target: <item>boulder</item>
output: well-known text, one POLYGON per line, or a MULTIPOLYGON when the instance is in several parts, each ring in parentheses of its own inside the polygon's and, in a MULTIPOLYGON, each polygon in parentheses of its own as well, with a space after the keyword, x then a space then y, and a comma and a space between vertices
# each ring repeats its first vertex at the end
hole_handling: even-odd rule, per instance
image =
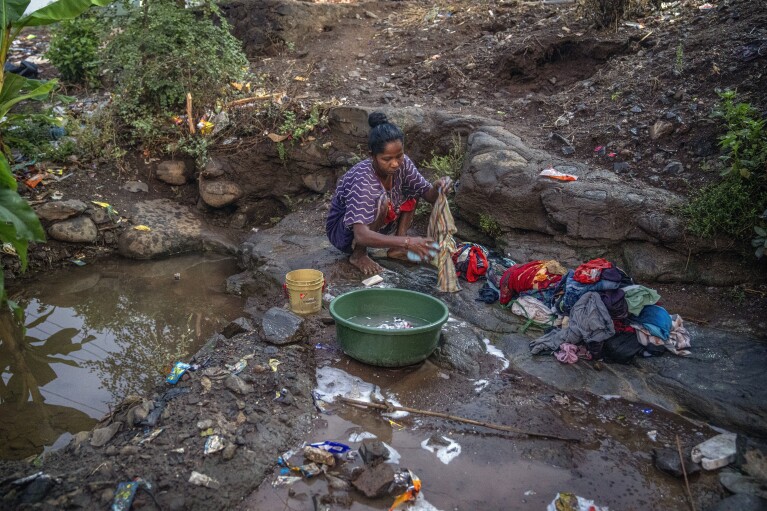
POLYGON ((132 193, 147 192, 149 191, 148 185, 146 183, 139 181, 126 181, 122 186, 123 189, 132 193))
POLYGON ((395 474, 391 465, 386 463, 380 463, 376 465, 367 465, 357 477, 352 481, 352 485, 359 491, 369 498, 377 498, 385 496, 389 487, 394 481, 395 474))
POLYGON ((48 222, 53 222, 65 220, 75 216, 81 215, 86 209, 87 205, 80 200, 74 199, 59 201, 51 201, 35 208, 35 211, 41 221, 48 222))
POLYGON ((689 476, 700 471, 700 465, 694 463, 689 460, 685 460, 684 472, 682 469, 682 464, 677 450, 668 448, 653 449, 653 460, 656 468, 666 473, 678 478, 683 478, 685 473, 689 476))
POLYGON ((200 195, 203 201, 209 206, 216 208, 221 208, 234 203, 243 196, 243 192, 241 188, 238 184, 228 180, 208 180, 200 179, 199 186, 200 195))
POLYGON ((263 330, 267 341, 272 344, 279 345, 284 345, 301 340, 301 329, 304 319, 291 312, 281 308, 273 307, 266 312, 263 318, 262 323, 263 330))
POLYGON ((163 161, 157 165, 156 175, 159 180, 171 185, 178 186, 186 184, 189 179, 193 174, 193 170, 189 164, 186 161, 171 160, 167 161, 163 161))
POLYGON ((74 243, 94 243, 98 238, 99 232, 95 223, 88 216, 80 216, 53 224, 48 230, 49 237, 59 241, 74 243))
POLYGON ((230 322, 221 332, 226 338, 230 338, 238 334, 251 331, 254 329, 253 325, 247 318, 240 317, 230 322))
POLYGON ((90 441, 91 446, 96 447, 101 447, 107 444, 116 434, 122 428, 122 422, 115 422, 106 427, 100 428, 94 430, 90 441))
POLYGON ((389 459, 390 454, 387 448, 382 441, 374 439, 364 439, 358 450, 360 456, 366 465, 373 465, 389 459))
POLYGON ((726 471, 722 471, 719 475, 720 482, 726 489, 735 494, 747 494, 762 498, 767 500, 767 481, 754 477, 744 475, 738 472, 726 471))
POLYGON ((460 372, 470 378, 477 378, 480 370, 477 358, 485 352, 483 341, 470 326, 464 323, 458 322, 449 322, 443 327, 441 340, 437 348, 430 358, 435 365, 460 372))
POLYGON ((226 172, 225 169, 225 165, 222 160, 212 157, 208 160, 202 174, 205 178, 215 178, 223 176, 226 172))
POLYGON ((129 229, 122 233, 118 241, 118 249, 121 255, 133 259, 150 259, 187 252, 200 250, 203 245, 203 225, 201 220, 186 207, 165 199, 138 202, 131 207, 129 212, 134 224, 142 224, 150 227, 152 231, 141 231, 129 229))

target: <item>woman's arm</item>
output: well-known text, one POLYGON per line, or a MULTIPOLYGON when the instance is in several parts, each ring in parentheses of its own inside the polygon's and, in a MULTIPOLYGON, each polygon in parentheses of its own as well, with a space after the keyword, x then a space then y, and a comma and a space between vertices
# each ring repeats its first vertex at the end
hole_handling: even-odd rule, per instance
POLYGON ((443 176, 433 183, 432 187, 421 196, 429 203, 434 204, 439 196, 439 189, 442 188, 448 190, 452 184, 452 180, 448 176, 443 176))
POLYGON ((429 257, 430 253, 433 249, 430 245, 434 241, 429 239, 420 237, 398 236, 385 235, 374 231, 364 224, 357 223, 353 225, 354 236, 357 243, 370 248, 397 248, 407 250, 413 252, 423 258, 429 257))

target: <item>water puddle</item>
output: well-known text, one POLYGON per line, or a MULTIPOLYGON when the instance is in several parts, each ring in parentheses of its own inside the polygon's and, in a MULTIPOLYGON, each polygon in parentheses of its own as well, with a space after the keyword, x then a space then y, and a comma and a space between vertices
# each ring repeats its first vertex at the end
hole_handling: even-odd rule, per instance
MULTIPOLYGON (((455 423, 443 422, 444 429, 435 429, 434 422, 416 414, 394 417, 381 411, 339 405, 338 396, 369 402, 410 402, 419 394, 421 402, 432 403, 451 398, 439 398, 443 390, 453 379, 428 361, 416 367, 397 369, 376 368, 355 362, 340 354, 335 359, 330 352, 327 365, 318 369, 315 396, 330 404, 319 414, 307 443, 330 441, 343 443, 356 450, 364 439, 376 438, 384 443, 391 453, 389 462, 410 470, 422 480, 422 499, 417 506, 403 508, 447 511, 473 509, 503 509, 512 510, 545 509, 560 491, 572 492, 614 509, 623 509, 628 501, 640 508, 663 508, 670 501, 683 498, 681 487, 652 472, 638 473, 635 464, 625 462, 637 456, 631 447, 621 447, 611 440, 576 448, 571 444, 556 441, 534 440, 500 434, 481 428, 471 432, 455 423)), ((279 509, 309 511, 326 508, 315 504, 319 498, 332 509, 341 508, 357 511, 389 509, 395 498, 366 499, 357 491, 337 491, 331 485, 335 480, 322 475, 293 479, 290 485, 280 484, 278 467, 241 506, 243 510, 279 509)), ((345 467, 330 469, 331 474, 348 474, 350 467, 364 465, 358 456, 344 463, 345 467)), ((299 465, 304 462, 297 445, 291 462, 299 465)), ((475 397, 467 394, 463 401, 469 404, 475 397)), ((490 380, 499 377, 496 373, 484 376, 490 380)), ((504 360, 495 363, 502 368, 504 360)))
POLYGON ((10 294, 25 310, 20 323, 6 312, 0 315, 0 458, 18 459, 66 445, 72 433, 90 429, 112 404, 131 394, 141 394, 151 391, 171 363, 196 351, 210 334, 242 313, 242 299, 225 293, 225 278, 237 272, 235 259, 194 255, 153 262, 106 261, 25 281, 22 289, 10 289, 10 294))

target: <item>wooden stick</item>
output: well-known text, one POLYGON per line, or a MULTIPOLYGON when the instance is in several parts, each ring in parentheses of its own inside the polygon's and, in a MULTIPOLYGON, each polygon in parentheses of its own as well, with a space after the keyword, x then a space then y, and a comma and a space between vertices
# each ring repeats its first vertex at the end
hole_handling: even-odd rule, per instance
POLYGON ((186 98, 186 109, 190 134, 195 134, 195 124, 194 119, 192 113, 192 98, 191 93, 187 93, 186 98))
POLYGON ((567 438, 554 435, 524 431, 510 426, 488 423, 442 413, 406 407, 381 404, 355 400, 339 396, 338 399, 347 404, 370 408, 374 408, 386 411, 404 411, 416 414, 437 417, 460 422, 523 435, 534 437, 549 439, 553 439, 565 441, 580 442, 579 438, 567 438))
POLYGON ((261 96, 256 96, 235 100, 227 103, 227 107, 231 107, 246 104, 252 102, 269 99, 271 99, 273 95, 263 95, 261 96))
POLYGON ((685 484, 690 506, 692 511, 696 511, 692 495, 690 490, 689 483, 686 471, 685 462, 682 451, 679 436, 675 435, 678 452, 680 458, 681 466, 684 478, 685 484))

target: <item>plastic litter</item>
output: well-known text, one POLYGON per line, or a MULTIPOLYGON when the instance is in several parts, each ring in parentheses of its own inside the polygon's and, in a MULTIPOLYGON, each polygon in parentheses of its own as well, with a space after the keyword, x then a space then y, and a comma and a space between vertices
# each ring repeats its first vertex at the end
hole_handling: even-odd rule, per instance
POLYGON ((232 365, 226 364, 226 368, 232 373, 230 374, 236 375, 243 371, 247 366, 247 360, 241 358, 236 364, 232 365))
POLYGON ((572 493, 558 493, 554 500, 547 506, 546 511, 609 511, 608 506, 597 506, 593 501, 576 495, 572 493))
POLYGON ((2 243, 2 247, 1 251, 6 254, 8 255, 12 255, 17 256, 17 252, 14 246, 10 242, 2 243))
POLYGON ((204 450, 204 454, 210 454, 218 452, 224 449, 224 443, 222 438, 218 435, 212 435, 208 437, 205 443, 204 450))
POLYGON ((203 437, 210 436, 215 434, 215 430, 211 427, 200 432, 200 436, 203 437))
POLYGON ((434 258, 438 255, 439 251, 439 244, 435 243, 431 243, 429 252, 427 257, 422 257, 416 253, 411 251, 407 251, 407 259, 412 262, 421 262, 428 261, 434 258))
POLYGON ((412 324, 406 320, 402 319, 403 318, 394 317, 393 320, 382 323, 375 328, 390 330, 401 329, 408 329, 413 328, 412 324))
POLYGON ((691 454, 691 458, 693 462, 701 464, 704 469, 709 470, 714 470, 725 466, 733 462, 736 456, 736 434, 732 433, 724 433, 711 438, 699 444, 692 449, 691 454))
POLYGON ((652 413, 653 411, 653 409, 651 408, 646 408, 642 409, 642 411, 644 414, 648 414, 648 415, 652 413))
POLYGON ((206 475, 193 470, 188 481, 189 483, 213 489, 217 489, 220 488, 220 484, 217 480, 206 475))
POLYGON ((277 372, 277 367, 282 363, 278 360, 276 359, 270 359, 268 362, 269 367, 271 368, 273 372, 277 372))
POLYGON ((307 478, 311 478, 316 476, 321 473, 320 467, 315 463, 308 463, 310 464, 303 465, 299 467, 300 471, 303 476, 307 478))
POLYGON ((139 445, 150 442, 153 440, 163 432, 165 428, 158 428, 154 430, 147 436, 140 441, 139 440, 139 445))
POLYGON ((538 175, 561 181, 574 181, 578 179, 577 176, 560 172, 553 168, 546 168, 538 175))
POLYGON ((151 231, 151 228, 145 225, 137 225, 133 227, 134 230, 147 232, 151 231))
POLYGON ((173 384, 176 384, 181 377, 192 365, 182 362, 176 362, 173 366, 169 374, 166 378, 166 382, 173 384))
POLYGON ((461 447, 458 443, 447 437, 441 436, 436 443, 432 438, 427 439, 421 442, 421 447, 426 450, 432 453, 435 453, 438 459, 444 464, 448 464, 461 453, 461 447))
POLYGON ((137 491, 140 485, 140 482, 120 482, 118 485, 111 508, 112 511, 128 511, 131 507, 137 491))
POLYGON ((30 177, 23 182, 29 187, 32 188, 36 188, 36 186, 42 182, 43 178, 43 174, 37 174, 35 175, 30 177))
POLYGON ((325 450, 334 454, 342 454, 350 450, 350 447, 347 445, 342 443, 330 441, 325 441, 323 442, 308 444, 312 447, 325 450))
POLYGON ((302 478, 297 476, 291 476, 280 475, 276 479, 272 484, 273 487, 286 486, 292 485, 294 483, 302 480, 302 478))
POLYGON ((408 487, 406 491, 400 495, 396 497, 392 505, 389 509, 389 511, 393 511, 404 503, 415 501, 421 490, 422 485, 421 481, 411 470, 407 470, 407 476, 406 480, 408 487))
POLYGON ((647 432, 647 435, 650 440, 654 442, 657 441, 657 430, 652 430, 647 432))

